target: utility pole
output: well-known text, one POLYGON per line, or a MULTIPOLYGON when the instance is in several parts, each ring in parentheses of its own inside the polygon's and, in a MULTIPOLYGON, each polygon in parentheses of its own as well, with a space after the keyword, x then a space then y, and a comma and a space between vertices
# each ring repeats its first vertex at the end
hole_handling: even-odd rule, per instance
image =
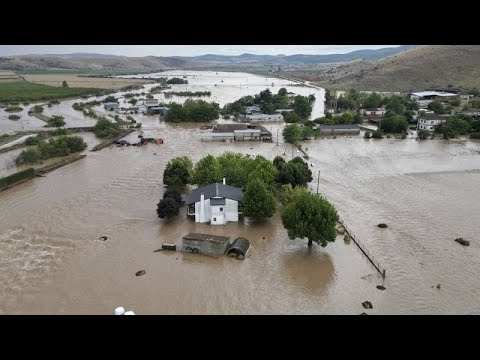
POLYGON ((277 129, 277 144, 276 144, 278 147, 278 139, 279 133, 279 129, 277 129))
POLYGON ((317 184, 317 196, 319 192, 319 185, 320 173, 320 169, 318 173, 317 184))
POLYGON ((293 152, 294 148, 292 144, 292 161, 293 159, 293 152))

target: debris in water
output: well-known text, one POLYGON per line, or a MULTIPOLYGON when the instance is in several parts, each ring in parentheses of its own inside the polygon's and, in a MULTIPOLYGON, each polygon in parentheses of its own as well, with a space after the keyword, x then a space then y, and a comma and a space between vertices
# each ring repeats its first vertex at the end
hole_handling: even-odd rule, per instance
POLYGON ((105 241, 109 238, 106 236, 101 236, 99 239, 100 240, 105 241))
POLYGON ((377 289, 382 290, 386 290, 386 288, 382 285, 377 285, 377 289))
POLYGON ((154 250, 154 252, 158 252, 163 251, 163 250, 161 247, 160 249, 154 250))
POLYGON ((437 289, 439 289, 441 288, 441 284, 437 284, 436 288, 437 286, 437 289))
POLYGON ((138 271, 134 274, 137 276, 141 276, 147 273, 146 272, 145 270, 141 270, 139 271, 138 271))
POLYGON ((462 238, 458 238, 454 240, 464 246, 469 246, 470 244, 470 242, 466 240, 465 240, 462 238))
POLYGON ((378 227, 381 228, 386 228, 389 226, 385 225, 387 224, 382 223, 378 224, 378 227))
POLYGON ((372 302, 366 301, 362 303, 363 307, 366 309, 373 309, 373 305, 370 303, 372 302))

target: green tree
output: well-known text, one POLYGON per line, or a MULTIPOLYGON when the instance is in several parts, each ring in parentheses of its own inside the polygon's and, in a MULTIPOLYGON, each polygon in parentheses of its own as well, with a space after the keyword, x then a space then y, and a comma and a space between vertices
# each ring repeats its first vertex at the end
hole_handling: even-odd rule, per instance
POLYGON ((310 115, 312 111, 312 106, 307 97, 298 95, 294 99, 293 107, 295 112, 303 119, 307 119, 310 115))
POLYGON ((308 188, 300 186, 293 188, 291 184, 285 184, 281 186, 280 200, 281 204, 285 206, 286 206, 294 201, 300 194, 305 193, 309 193, 309 192, 308 188))
POLYGON ((163 199, 171 198, 172 199, 178 203, 180 207, 180 205, 182 201, 182 194, 179 188, 177 187, 171 187, 166 190, 163 196, 163 199))
POLYGON ((26 164, 34 164, 40 162, 41 158, 41 154, 39 150, 36 148, 30 148, 28 149, 23 151, 19 154, 15 160, 15 164, 18 166, 26 164))
POLYGON ((408 127, 408 122, 404 116, 402 115, 391 115, 393 116, 385 117, 380 123, 380 130, 385 133, 401 133, 406 131, 408 127))
POLYGON ((382 131, 378 130, 376 132, 375 130, 372 134, 372 138, 377 139, 381 139, 383 138, 383 134, 382 131))
POLYGON ((55 115, 53 115, 48 121, 48 126, 52 127, 56 127, 59 128, 65 125, 66 125, 66 123, 63 116, 55 115))
POLYGON ((104 117, 101 117, 97 122, 93 129, 94 134, 98 137, 101 138, 107 138, 114 137, 119 135, 121 131, 120 126, 119 124, 115 122, 115 123, 110 121, 104 117))
POLYGON ((263 160, 260 164, 258 164, 254 171, 248 175, 248 182, 254 181, 252 179, 257 179, 263 182, 267 187, 270 191, 274 191, 277 180, 279 175, 279 171, 277 169, 273 164, 273 163, 267 160, 263 160))
POLYGON ((315 130, 310 126, 304 126, 302 129, 302 138, 305 139, 309 139, 315 136, 315 130))
POLYGON ((255 220, 259 220, 273 216, 276 209, 276 201, 274 196, 265 183, 259 179, 253 178, 247 184, 243 197, 244 211, 244 215, 255 220))
POLYGON ((104 103, 113 102, 117 102, 117 98, 116 100, 115 96, 111 95, 107 96, 102 102, 104 103))
POLYGON ((238 187, 242 187, 246 186, 248 174, 247 170, 248 166, 247 163, 255 161, 252 159, 246 158, 245 156, 239 153, 229 152, 225 152, 217 158, 220 168, 220 174, 222 178, 225 177, 227 185, 238 187))
POLYGON ((171 218, 179 214, 179 205, 174 199, 170 198, 163 198, 157 205, 157 214, 159 218, 171 218))
POLYGON ((294 144, 298 143, 301 140, 302 136, 302 130, 297 124, 293 124, 285 127, 282 132, 283 137, 286 142, 294 144))
POLYGON ((434 111, 434 113, 440 115, 440 114, 444 114, 446 113, 445 109, 443 105, 440 101, 436 100, 428 104, 428 109, 434 111))
POLYGON ((211 155, 207 155, 198 162, 196 163, 192 174, 191 183, 200 186, 202 186, 217 182, 218 182, 222 179, 222 175, 220 171, 220 166, 217 159, 211 155))
POLYGON ((285 112, 284 117, 284 121, 287 123, 298 123, 301 119, 299 115, 297 113, 293 112, 285 112))
POLYGON ((356 124, 362 124, 364 119, 363 118, 362 114, 358 111, 353 115, 353 123, 356 124))
POLYGON ((363 107, 367 109, 370 108, 380 108, 382 104, 382 96, 375 92, 372 93, 366 97, 363 103, 363 107))
POLYGON ((139 101, 135 98, 133 98, 129 100, 128 103, 132 103, 130 104, 134 105, 139 101))
POLYGON ((280 170, 281 168, 286 162, 284 158, 280 156, 276 156, 273 160, 273 165, 278 169, 276 170, 280 170))
POLYGON ((425 140, 429 138, 430 134, 428 131, 424 130, 419 130, 417 134, 418 138, 422 140, 425 140))
POLYGON ((450 138, 454 138, 460 135, 466 135, 471 129, 469 122, 458 116, 451 116, 447 121, 438 125, 436 129, 436 132, 442 133, 444 138, 446 139, 450 138))
POLYGON ((287 90, 286 88, 282 88, 278 91, 278 95, 282 96, 286 96, 287 94, 287 90))
POLYGON ((287 96, 275 95, 273 97, 273 105, 275 109, 283 109, 288 108, 288 100, 287 96))
POLYGON ((64 88, 68 88, 69 87, 67 82, 64 80, 62 83, 62 87, 64 88))
POLYGON ((301 186, 307 186, 308 182, 313 181, 312 173, 308 166, 308 164, 303 161, 303 159, 297 157, 282 166, 279 172, 279 183, 284 184, 290 184, 294 187, 301 186))
POLYGON ((164 184, 168 187, 177 187, 184 188, 188 183, 192 173, 193 165, 192 161, 186 156, 181 156, 173 159, 168 162, 164 171, 163 178, 164 184))
POLYGON ((337 234, 336 229, 336 223, 339 218, 334 206, 325 199, 306 192, 304 192, 295 197, 293 202, 286 207, 282 215, 282 222, 288 233, 288 238, 293 239, 298 238, 302 239, 307 238, 309 248, 315 242, 324 247, 330 242, 334 242, 337 234))

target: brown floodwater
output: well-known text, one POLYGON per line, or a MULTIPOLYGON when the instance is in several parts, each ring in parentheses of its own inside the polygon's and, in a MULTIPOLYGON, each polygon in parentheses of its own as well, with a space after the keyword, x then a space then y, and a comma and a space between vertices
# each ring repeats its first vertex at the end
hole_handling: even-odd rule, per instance
MULTIPOLYGON (((175 126, 163 123, 152 117, 145 125, 157 130, 166 143, 142 147, 108 148, 98 152, 86 152, 88 157, 0 194, 0 314, 112 314, 115 307, 122 306, 139 314, 358 314, 365 311, 360 303, 369 300, 374 304, 370 314, 480 314, 479 295, 480 247, 478 240, 480 217, 480 142, 459 140, 450 141, 438 140, 418 141, 412 136, 405 140, 366 140, 359 136, 317 140, 305 142, 314 178, 310 187, 315 191, 320 170, 319 189, 336 207, 342 218, 386 270, 387 278, 383 279, 353 242, 346 243, 341 236, 325 248, 315 245, 308 250, 307 240, 289 240, 280 220, 280 211, 272 218, 258 225, 242 222, 219 226, 197 224, 186 218, 185 211, 170 223, 156 218, 156 206, 163 193, 162 176, 166 164, 172 157, 186 155, 196 161, 209 153, 216 155, 228 150, 254 155, 260 154, 271 160, 278 154, 291 159, 293 149, 279 138, 279 143, 242 142, 230 143, 201 142, 199 125, 185 124, 175 126), (249 256, 242 261, 226 257, 215 259, 198 255, 169 252, 153 252, 166 242, 180 244, 182 236, 192 231, 247 238, 253 243, 249 256), (459 236, 471 241, 470 247, 463 247, 453 240, 459 236), (146 270, 146 275, 135 277, 137 270, 146 270), (389 228, 379 229, 377 223, 387 223, 389 228), (384 292, 375 287, 381 284, 387 288, 384 292), (107 241, 98 240, 102 235, 109 236, 107 241)), ((284 125, 266 124, 275 137, 284 125)), ((91 134, 84 134, 90 149, 98 142, 91 134)), ((125 139, 136 142, 138 136, 134 132, 125 139)))

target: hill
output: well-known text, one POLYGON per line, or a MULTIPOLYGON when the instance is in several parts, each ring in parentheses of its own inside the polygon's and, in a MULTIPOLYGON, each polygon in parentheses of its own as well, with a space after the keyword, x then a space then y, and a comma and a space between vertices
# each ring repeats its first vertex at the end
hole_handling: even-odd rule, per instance
POLYGON ((415 45, 406 45, 392 48, 384 48, 373 50, 359 50, 343 54, 313 55, 308 55, 300 54, 285 56, 287 55, 256 55, 247 53, 236 56, 229 56, 209 54, 200 56, 190 57, 175 57, 179 59, 187 59, 206 64, 224 65, 241 64, 263 64, 276 65, 299 64, 310 64, 333 63, 344 62, 358 59, 369 60, 379 59, 405 51, 415 47, 415 45))
POLYGON ((159 70, 179 68, 186 66, 191 62, 187 60, 168 57, 156 57, 152 56, 144 57, 130 57, 109 55, 85 54, 71 54, 69 55, 59 55, 55 56, 49 55, 38 55, 12 56, 0 57, 0 69, 5 70, 21 71, 36 70, 100 70, 117 71, 126 70, 144 72, 159 70))
POLYGON ((429 45, 419 47, 376 61, 355 61, 338 66, 321 74, 319 78, 315 83, 321 87, 344 90, 348 89, 384 91, 399 91, 403 92, 418 91, 430 88, 459 88, 470 89, 474 87, 480 87, 480 45, 429 45))

